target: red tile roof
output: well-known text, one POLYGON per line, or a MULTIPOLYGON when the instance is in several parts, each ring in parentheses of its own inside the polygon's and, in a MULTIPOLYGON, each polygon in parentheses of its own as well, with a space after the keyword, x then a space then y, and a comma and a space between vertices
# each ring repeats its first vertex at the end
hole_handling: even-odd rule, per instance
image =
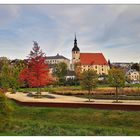
POLYGON ((102 53, 80 53, 80 63, 83 65, 107 65, 108 64, 105 58, 102 53))

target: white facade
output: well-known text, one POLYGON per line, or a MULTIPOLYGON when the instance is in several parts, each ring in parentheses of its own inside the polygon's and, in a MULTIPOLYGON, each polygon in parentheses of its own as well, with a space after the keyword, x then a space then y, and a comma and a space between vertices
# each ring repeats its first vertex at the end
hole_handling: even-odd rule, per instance
POLYGON ((130 70, 126 73, 126 77, 128 81, 139 81, 140 77, 140 75, 138 71, 134 70, 130 70))

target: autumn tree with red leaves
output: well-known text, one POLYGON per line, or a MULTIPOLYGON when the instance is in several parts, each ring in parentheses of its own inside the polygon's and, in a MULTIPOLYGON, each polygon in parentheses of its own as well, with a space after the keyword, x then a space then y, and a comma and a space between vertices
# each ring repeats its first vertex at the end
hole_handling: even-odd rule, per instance
POLYGON ((37 94, 41 94, 40 87, 44 86, 48 84, 48 65, 44 62, 46 61, 46 57, 44 53, 42 51, 38 45, 38 43, 34 41, 34 46, 32 50, 29 55, 27 65, 27 67, 22 70, 21 71, 19 76, 21 81, 26 82, 28 83, 29 87, 37 87, 37 94))

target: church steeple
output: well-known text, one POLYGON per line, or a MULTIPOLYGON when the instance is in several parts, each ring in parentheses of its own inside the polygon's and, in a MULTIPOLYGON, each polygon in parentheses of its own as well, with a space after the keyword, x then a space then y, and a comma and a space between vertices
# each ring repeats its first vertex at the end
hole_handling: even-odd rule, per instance
POLYGON ((76 33, 75 33, 74 46, 72 50, 73 51, 80 51, 80 50, 77 45, 76 33))
POLYGON ((78 46, 77 45, 76 33, 75 34, 74 45, 74 46, 78 46))
POLYGON ((76 63, 80 62, 80 50, 77 45, 77 42, 76 35, 75 33, 74 46, 72 50, 72 70, 74 70, 75 66, 76 63))

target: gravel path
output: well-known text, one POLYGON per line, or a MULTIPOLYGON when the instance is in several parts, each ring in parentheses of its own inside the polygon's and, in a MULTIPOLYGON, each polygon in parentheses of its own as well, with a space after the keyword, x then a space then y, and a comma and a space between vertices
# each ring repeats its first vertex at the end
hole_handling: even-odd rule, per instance
MULTIPOLYGON (((56 103, 54 102, 60 103, 58 102, 63 103, 84 103, 88 104, 86 103, 92 104, 96 103, 97 104, 117 104, 115 103, 111 103, 114 101, 112 100, 99 100, 95 99, 94 101, 96 102, 88 102, 87 103, 88 99, 86 99, 78 97, 70 96, 58 95, 54 94, 50 94, 46 92, 42 92, 43 95, 51 95, 56 97, 54 99, 48 98, 40 98, 28 97, 26 93, 18 92, 15 94, 11 94, 8 92, 7 91, 6 96, 9 98, 17 100, 23 102, 50 102, 54 103, 52 102, 56 103)), ((118 104, 125 104, 136 105, 140 105, 140 101, 136 100, 122 100, 121 99, 122 103, 117 103, 118 104)))

